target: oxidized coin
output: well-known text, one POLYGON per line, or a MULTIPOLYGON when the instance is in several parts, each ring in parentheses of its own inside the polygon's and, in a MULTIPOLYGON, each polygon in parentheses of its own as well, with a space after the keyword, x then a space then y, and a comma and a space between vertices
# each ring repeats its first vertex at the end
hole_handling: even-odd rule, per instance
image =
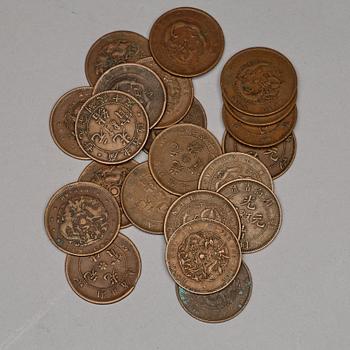
POLYGON ((233 138, 229 133, 225 132, 223 140, 223 148, 224 152, 240 152, 248 154, 253 156, 260 160, 268 169, 273 179, 277 178, 287 171, 291 165, 295 157, 296 151, 296 140, 293 132, 291 135, 290 135, 283 141, 279 143, 274 146, 266 148, 258 148, 244 145, 233 138))
POLYGON ((144 107, 148 115, 151 128, 159 121, 165 111, 166 103, 166 91, 162 81, 152 70, 141 64, 127 63, 113 67, 104 73, 99 79, 94 87, 93 94, 96 94, 104 91, 113 90, 122 91, 129 94, 137 99, 144 107))
POLYGON ((204 169, 199 179, 198 188, 212 191, 216 191, 225 184, 236 179, 249 178, 256 180, 264 184, 272 190, 273 188, 273 184, 271 176, 264 164, 254 157, 243 153, 235 152, 230 153, 226 153, 212 160, 204 169))
POLYGON ((253 115, 257 117, 276 113, 284 108, 291 103, 296 94, 297 88, 297 76, 292 64, 284 55, 272 49, 260 47, 246 49, 235 54, 225 65, 221 74, 221 86, 223 95, 226 101, 237 110, 243 113, 253 115))
POLYGON ((124 63, 133 63, 141 59, 150 55, 148 40, 140 34, 129 31, 116 31, 104 35, 95 42, 91 47, 87 55, 85 63, 85 73, 90 85, 94 85, 100 76, 106 71, 112 67, 124 63))
POLYGON ((196 191, 189 192, 180 197, 172 204, 167 213, 164 222, 164 231, 165 239, 168 241, 175 231, 181 226, 188 222, 199 219, 209 219, 223 223, 226 226, 232 231, 239 241, 241 234, 241 225, 239 216, 234 206, 223 196, 215 192, 203 190, 194 190, 196 191))
POLYGON ((198 182, 201 172, 208 163, 222 153, 220 146, 215 137, 207 130, 198 126, 190 124, 177 124, 163 131, 154 141, 151 146, 149 154, 149 164, 152 175, 159 184, 166 190, 174 194, 182 194, 192 190, 197 189, 198 182))
POLYGON ((75 127, 76 135, 79 144, 85 153, 90 157, 98 162, 108 164, 117 164, 125 162, 132 158, 140 152, 147 139, 149 131, 149 122, 147 114, 142 105, 133 97, 121 91, 106 91, 93 96, 85 103, 79 112, 75 127))
POLYGON ((178 228, 169 240, 166 249, 166 263, 170 274, 177 284, 186 290, 198 294, 210 294, 219 291, 229 285, 235 277, 241 265, 241 252, 238 241, 232 232, 222 223, 206 219, 202 219, 189 222, 178 228))
POLYGON ((126 177, 133 168, 139 164, 134 160, 130 160, 122 164, 116 165, 109 165, 101 164, 96 162, 92 162, 84 169, 79 178, 78 181, 91 182, 95 183, 107 189, 114 197, 118 203, 120 209, 121 219, 121 228, 129 227, 130 222, 124 213, 122 209, 121 202, 121 189, 123 184, 126 177))
POLYGON ((242 235, 240 241, 242 252, 247 253, 251 253, 259 250, 270 244, 277 234, 281 225, 282 215, 280 205, 276 197, 271 190, 261 183, 254 180, 246 179, 232 181, 224 186, 217 191, 231 201, 236 208, 240 216, 242 225, 242 235))
POLYGON ((82 106, 92 95, 92 87, 79 87, 69 91, 58 100, 51 111, 50 120, 50 129, 51 135, 56 144, 62 151, 71 156, 78 159, 89 159, 79 146, 75 136, 75 124, 79 110, 82 106))
POLYGON ((163 234, 163 225, 165 216, 169 207, 177 198, 177 197, 169 193, 159 186, 154 180, 149 170, 148 163, 145 162, 140 164, 132 170, 130 172, 126 178, 123 185, 121 195, 121 201, 124 211, 131 222, 137 227, 144 231, 157 234, 163 234))
POLYGON ((165 111, 161 119, 154 128, 157 129, 164 129, 180 121, 188 112, 192 104, 194 94, 192 80, 187 78, 183 78, 174 76, 165 71, 156 63, 152 57, 147 57, 137 62, 153 70, 162 80, 165 86, 167 97, 167 103, 165 111))
POLYGON ((95 255, 84 257, 67 256, 65 266, 67 280, 74 292, 80 297, 90 302, 98 304, 109 304, 119 301, 129 295, 134 289, 141 273, 141 260, 137 248, 131 240, 121 233, 118 236, 108 248, 95 255))
POLYGON ((51 198, 45 210, 45 227, 50 240, 59 249, 68 254, 79 256, 88 256, 99 252, 109 246, 117 235, 120 227, 120 210, 118 204, 111 194, 104 188, 89 182, 76 182, 64 186, 55 193, 51 198))
POLYGON ((149 40, 150 48, 152 55, 161 67, 175 75, 190 77, 203 74, 210 70, 217 64, 221 57, 224 49, 224 35, 220 26, 216 20, 206 12, 198 9, 186 7, 182 7, 168 11, 158 18, 152 27, 149 40))
POLYGON ((234 280, 226 287, 220 291, 209 295, 200 295, 189 292, 182 288, 176 285, 176 293, 180 304, 187 313, 193 317, 203 322, 214 323, 223 322, 231 319, 237 316, 245 307, 248 303, 252 292, 252 280, 250 272, 243 260, 241 266, 234 280))

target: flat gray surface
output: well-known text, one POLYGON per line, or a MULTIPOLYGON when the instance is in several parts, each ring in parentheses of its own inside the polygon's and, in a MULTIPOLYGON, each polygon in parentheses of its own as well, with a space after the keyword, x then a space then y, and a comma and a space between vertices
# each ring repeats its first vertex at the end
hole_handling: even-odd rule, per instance
POLYGON ((350 51, 350 1, 299 0, 157 1, 112 1, 20 1, 0 0, 1 125, 0 130, 1 162, 0 195, 1 230, 0 261, 0 349, 202 349, 307 349, 350 349, 350 286, 349 275, 350 253, 349 209, 350 51), (293 167, 274 184, 284 212, 283 226, 277 239, 267 249, 245 258, 253 275, 254 289, 250 304, 236 319, 221 325, 208 325, 190 318, 178 304, 172 282, 165 267, 163 238, 146 234, 132 228, 123 231, 137 244, 142 257, 143 271, 136 290, 122 302, 107 306, 95 306, 81 300, 70 290, 64 275, 64 257, 47 239, 43 225, 43 212, 50 195, 61 186, 76 179, 86 163, 68 157, 57 148, 50 136, 48 125, 50 109, 58 97, 71 88, 87 84, 84 74, 84 60, 90 45, 100 36, 110 31, 123 29, 135 31, 147 36, 154 20, 166 10, 181 5, 192 5, 208 11, 219 21, 225 33, 226 43, 224 55, 218 66, 207 75, 194 80, 196 95, 204 106, 208 116, 208 127, 220 140, 224 130, 220 115, 221 103, 219 84, 219 75, 226 60, 238 50, 252 46, 269 46, 287 55, 296 67, 299 80, 299 118, 296 129, 298 152, 293 167))

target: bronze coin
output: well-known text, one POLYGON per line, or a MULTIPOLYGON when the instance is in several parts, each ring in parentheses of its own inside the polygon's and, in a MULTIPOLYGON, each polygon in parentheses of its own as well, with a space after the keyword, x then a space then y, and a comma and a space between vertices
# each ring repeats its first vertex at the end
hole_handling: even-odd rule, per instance
POLYGON ((150 34, 149 42, 152 55, 158 63, 161 66, 172 74, 187 77, 197 76, 205 73, 212 69, 219 61, 222 55, 224 48, 224 35, 220 26, 216 20, 206 12, 195 8, 182 7, 170 10, 159 17, 153 25, 150 34))
POLYGON ((270 189, 261 183, 250 179, 241 179, 227 183, 217 191, 231 201, 236 208, 240 216, 242 225, 242 233, 240 241, 242 252, 247 253, 251 253, 262 249, 272 242, 279 230, 281 225, 282 215, 280 205, 276 197, 270 189))
POLYGON ((126 63, 133 63, 141 59, 150 55, 148 40, 140 34, 129 31, 116 31, 104 35, 95 42, 90 48, 85 61, 85 72, 88 82, 93 86, 101 75, 110 68, 119 64, 126 63))
POLYGON ((245 307, 248 303, 252 292, 252 280, 250 272, 243 260, 237 275, 229 285, 220 291, 209 295, 200 295, 189 292, 182 288, 176 285, 176 293, 180 304, 187 313, 198 320, 209 323, 217 323, 229 320, 237 316, 245 307))
POLYGON ((162 187, 169 192, 175 194, 180 195, 189 191, 197 189, 198 181, 201 173, 205 166, 213 159, 223 153, 216 139, 208 130, 192 124, 177 124, 163 131, 152 143, 149 153, 149 163, 151 174, 158 183, 162 187))
POLYGON ((200 189, 212 191, 216 191, 225 184, 231 181, 242 178, 250 178, 263 183, 273 191, 273 182, 270 173, 263 163, 256 158, 244 153, 232 152, 230 153, 226 153, 212 160, 204 169, 200 177, 198 187, 200 189))
POLYGON ((51 198, 45 210, 45 227, 49 238, 56 247, 65 253, 78 256, 86 256, 98 253, 110 245, 117 235, 120 227, 120 210, 118 204, 111 194, 105 188, 89 182, 74 182, 66 185, 59 189, 51 198))
POLYGON ((257 116, 264 116, 276 113, 284 108, 291 103, 296 94, 297 88, 297 76, 292 64, 284 55, 272 49, 261 47, 256 47, 243 50, 231 57, 224 67, 221 74, 221 87, 225 100, 237 110, 245 114, 257 116))
POLYGON ((296 151, 296 140, 293 132, 291 135, 290 135, 283 141, 279 143, 274 146, 265 148, 258 148, 244 145, 233 138, 229 133, 225 132, 223 140, 223 148, 224 152, 240 152, 248 154, 257 158, 266 166, 270 173, 273 179, 276 179, 287 171, 291 165, 295 157, 296 151))
POLYGON ((75 135, 75 124, 79 110, 82 106, 92 95, 92 87, 78 87, 67 92, 56 102, 51 112, 50 119, 50 130, 53 140, 60 149, 67 154, 75 158, 84 160, 89 159, 81 149, 77 142, 75 135))
POLYGON ((132 63, 126 63, 111 68, 101 76, 94 87, 93 94, 96 94, 104 91, 113 90, 122 91, 129 94, 138 100, 142 104, 148 115, 151 129, 159 121, 165 111, 166 103, 166 91, 162 80, 150 69, 143 65, 132 63))
POLYGON ((97 304, 109 304, 119 301, 127 296, 134 290, 141 273, 141 259, 137 248, 131 240, 124 235, 120 233, 110 246, 99 253, 88 257, 66 256, 65 269, 67 281, 75 293, 80 297, 89 302, 97 304))
POLYGON ((149 131, 149 122, 147 114, 142 105, 132 96, 120 91, 106 91, 93 96, 85 103, 79 112, 75 127, 76 135, 79 145, 88 156, 98 162, 108 164, 119 164, 128 161, 141 151, 147 139, 149 131))
POLYGON ((159 186, 154 180, 149 170, 148 163, 144 162, 135 167, 127 176, 122 187, 121 198, 123 209, 130 221, 137 227, 146 232, 157 234, 163 234, 163 226, 165 216, 170 206, 177 198, 177 197, 169 193, 159 186))
POLYGON ((165 71, 156 63, 152 57, 148 57, 137 62, 153 70, 161 79, 164 83, 167 95, 167 102, 165 112, 160 120, 154 128, 157 129, 164 129, 180 121, 188 112, 192 104, 194 92, 192 81, 191 79, 178 77, 172 75, 165 71))
POLYGON ((165 217, 164 224, 164 233, 167 242, 177 229, 188 222, 199 219, 209 219, 220 222, 229 228, 239 241, 241 234, 241 225, 239 216, 234 206, 223 196, 215 192, 203 190, 194 190, 196 191, 189 192, 177 199, 170 207, 165 217))
POLYGON ((232 232, 222 223, 206 219, 202 219, 189 222, 183 225, 176 230, 169 240, 166 249, 166 263, 170 274, 177 284, 186 290, 198 294, 209 294, 220 291, 232 282, 239 270, 241 263, 241 252, 238 241, 232 232))
POLYGON ((120 209, 121 219, 121 228, 124 228, 130 226, 130 222, 126 216, 122 209, 121 200, 121 189, 126 177, 133 168, 139 164, 134 160, 130 160, 126 162, 118 165, 111 165, 101 164, 96 162, 92 162, 84 169, 79 178, 78 181, 88 182, 92 182, 107 189, 113 196, 118 203, 120 209))

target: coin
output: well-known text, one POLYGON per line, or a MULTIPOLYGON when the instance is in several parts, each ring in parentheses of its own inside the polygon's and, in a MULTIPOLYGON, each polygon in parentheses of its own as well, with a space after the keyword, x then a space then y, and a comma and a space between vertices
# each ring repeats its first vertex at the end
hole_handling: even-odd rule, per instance
POLYGON ((163 131, 152 143, 149 154, 149 163, 151 174, 160 186, 171 193, 180 195, 189 191, 196 189, 201 172, 208 163, 222 153, 220 146, 215 137, 207 130, 198 126, 190 124, 177 124, 163 131))
POLYGON ((223 148, 224 152, 240 152, 248 154, 253 156, 260 160, 268 169, 273 179, 276 179, 287 171, 291 165, 295 157, 296 151, 296 140, 293 132, 291 135, 290 135, 283 141, 279 143, 274 146, 265 148, 259 148, 245 145, 239 142, 233 138, 230 134, 226 132, 223 139, 223 148))
POLYGON ((78 159, 89 159, 79 146, 75 136, 75 124, 78 112, 82 106, 92 95, 92 87, 78 87, 67 92, 56 102, 51 112, 50 119, 50 129, 51 135, 54 141, 59 148, 68 155, 78 159))
POLYGON ((241 225, 239 216, 234 206, 223 196, 215 192, 203 190, 194 190, 196 191, 189 192, 177 199, 170 207, 165 217, 164 224, 164 233, 167 242, 177 229, 188 222, 199 219, 209 219, 223 223, 226 226, 231 230, 239 241, 241 234, 241 225))
POLYGON ((118 164, 128 161, 140 152, 147 139, 149 130, 149 122, 147 114, 142 105, 133 97, 125 93, 118 91, 106 91, 93 96, 85 103, 79 112, 75 127, 76 135, 79 145, 88 156, 98 162, 108 164, 118 164))
POLYGON ((170 274, 177 284, 186 290, 198 294, 210 294, 219 291, 229 285, 235 277, 241 265, 241 253, 238 241, 232 232, 222 223, 206 219, 202 219, 189 222, 178 228, 169 240, 166 249, 166 263, 170 274))
POLYGON ((186 7, 172 9, 160 16, 152 26, 149 38, 150 49, 153 56, 160 66, 172 74, 187 77, 197 76, 205 73, 213 68, 217 64, 221 57, 224 49, 224 35, 220 26, 216 20, 206 12, 198 9, 186 7))
POLYGON ((75 293, 80 297, 92 303, 99 304, 109 304, 119 301, 127 296, 134 290, 141 273, 141 260, 137 248, 131 240, 124 235, 120 233, 110 246, 99 253, 91 256, 85 257, 67 256, 65 264, 66 277, 69 284, 75 293))
POLYGON ((234 280, 226 287, 220 291, 209 295, 200 295, 189 292, 182 288, 176 285, 176 293, 180 304, 187 313, 193 317, 203 322, 214 323, 223 322, 231 319, 237 316, 245 307, 248 303, 252 292, 252 280, 250 272, 246 264, 242 261, 239 271, 234 280))
POLYGON ((109 165, 101 164, 96 162, 92 162, 84 169, 79 178, 78 181, 88 182, 92 182, 107 189, 113 196, 118 203, 120 209, 121 219, 121 228, 124 228, 130 226, 130 222, 124 213, 122 209, 120 196, 121 194, 121 189, 127 175, 138 164, 135 160, 130 160, 126 162, 118 165, 109 165))
POLYGON ((151 129, 159 121, 165 111, 166 103, 166 91, 162 80, 150 69, 143 65, 132 63, 126 63, 111 68, 102 75, 97 82, 92 93, 94 94, 110 90, 116 90, 125 92, 136 98, 144 107, 148 115, 151 129))
POLYGON ((180 121, 188 112, 192 104, 194 94, 192 80, 187 78, 183 78, 174 76, 165 71, 156 63, 152 57, 148 57, 138 61, 138 63, 143 65, 153 70, 162 80, 165 86, 167 97, 167 102, 165 112, 160 120, 154 128, 157 129, 164 129, 180 121))
POLYGON ((163 225, 165 216, 169 207, 177 198, 177 197, 167 192, 155 182, 149 170, 148 163, 146 162, 140 164, 129 172, 122 187, 121 196, 123 209, 130 221, 137 227, 146 232, 158 234, 163 234, 163 225))
POLYGON ((85 72, 87 79, 92 87, 96 83, 99 77, 106 71, 112 67, 124 63, 133 63, 141 59, 150 55, 148 40, 140 34, 129 31, 116 31, 104 35, 95 42, 90 48, 85 61, 85 72))
POLYGON ((221 74, 221 87, 225 100, 237 110, 243 113, 258 116, 264 116, 276 113, 284 108, 291 103, 296 94, 297 88, 297 76, 292 64, 284 55, 272 49, 261 47, 256 47, 243 50, 231 57, 224 67, 221 74))
POLYGON ((263 183, 272 190, 273 188, 273 184, 271 176, 264 164, 254 157, 243 153, 235 152, 226 153, 212 160, 204 169, 199 179, 198 188, 212 191, 216 191, 226 183, 230 182, 230 181, 242 178, 251 178, 263 183))
POLYGON ((86 182, 75 182, 64 186, 54 193, 47 206, 45 212, 45 227, 49 238, 56 247, 65 253, 78 256, 86 256, 98 253, 110 245, 119 232, 120 224, 120 210, 118 204, 110 193, 102 187, 92 183, 86 182))
POLYGON ((220 188, 218 192, 230 200, 237 210, 240 216, 242 225, 242 233, 240 241, 242 252, 247 253, 251 253, 259 250, 270 244, 277 234, 281 225, 282 215, 280 206, 276 197, 270 189, 261 183, 250 179, 240 179, 229 183, 220 188))

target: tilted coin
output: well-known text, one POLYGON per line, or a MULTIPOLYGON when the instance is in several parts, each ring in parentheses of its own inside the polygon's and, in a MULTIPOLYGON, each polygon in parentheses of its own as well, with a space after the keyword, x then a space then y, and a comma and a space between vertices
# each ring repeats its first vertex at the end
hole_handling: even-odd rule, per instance
POLYGON ((45 227, 49 238, 54 245, 59 249, 68 254, 79 256, 88 256, 99 252, 109 246, 118 234, 120 226, 120 210, 118 204, 111 194, 104 188, 95 184, 87 182, 76 182, 64 186, 57 191, 51 198, 45 210, 45 227))
POLYGON ((178 228, 169 240, 166 249, 166 263, 170 274, 177 284, 186 290, 199 294, 210 294, 218 291, 230 284, 235 277, 241 265, 241 252, 238 241, 232 232, 222 223, 206 219, 202 219, 189 222, 178 228))
POLYGON ((118 203, 120 209, 121 217, 121 228, 124 228, 130 225, 130 222, 124 213, 122 209, 120 195, 121 197, 121 189, 123 184, 126 177, 133 168, 139 164, 135 160, 130 160, 124 163, 116 165, 111 165, 101 164, 96 162, 92 162, 84 169, 79 178, 78 181, 88 182, 92 182, 105 188, 111 193, 118 203))
POLYGON ((233 281, 226 287, 220 291, 209 295, 202 295, 191 293, 176 285, 176 293, 180 304, 187 313, 193 317, 203 322, 214 323, 223 322, 231 319, 237 316, 245 307, 248 303, 252 292, 252 280, 250 272, 246 264, 242 261, 239 271, 233 281))
POLYGON ((75 127, 76 136, 80 146, 89 157, 98 162, 108 164, 118 164, 128 161, 140 152, 147 139, 149 131, 149 122, 147 114, 142 105, 132 96, 120 91, 106 91, 93 96, 85 103, 79 112, 75 127))
POLYGON ((276 197, 270 189, 261 183, 250 179, 243 179, 233 181, 220 188, 218 192, 230 200, 237 210, 240 216, 242 225, 242 233, 240 241, 242 252, 247 253, 251 253, 259 250, 267 246, 276 237, 281 225, 282 215, 280 205, 276 197))
POLYGON ((101 76, 94 87, 93 94, 96 94, 104 91, 113 90, 122 91, 129 94, 137 99, 144 107, 148 115, 151 129, 159 121, 165 111, 166 103, 166 91, 162 81, 154 71, 141 64, 130 63, 126 63, 111 68, 101 76))
POLYGON ((149 170, 148 163, 144 162, 135 167, 127 176, 122 187, 121 198, 121 202, 125 213, 131 222, 137 227, 144 231, 157 234, 163 234, 163 227, 164 219, 169 207, 177 198, 177 197, 169 193, 159 186, 154 180, 149 170))
POLYGON ((208 130, 192 124, 177 124, 163 131, 152 143, 149 154, 149 164, 152 175, 158 183, 165 189, 171 193, 180 195, 189 191, 196 189, 200 175, 205 166, 213 159, 223 153, 216 139, 208 130))
POLYGON ((120 233, 110 246, 99 253, 91 256, 85 257, 67 256, 65 265, 66 277, 68 282, 75 293, 80 297, 90 302, 97 304, 109 304, 119 301, 129 295, 134 289, 141 273, 141 261, 139 253, 136 247, 132 241, 124 235, 120 233))
POLYGON ((78 87, 67 92, 58 100, 51 111, 50 120, 50 129, 51 135, 57 146, 65 153, 75 158, 82 159, 89 159, 86 154, 82 151, 77 142, 75 134, 75 124, 79 110, 82 106, 92 95, 92 87, 78 87))

